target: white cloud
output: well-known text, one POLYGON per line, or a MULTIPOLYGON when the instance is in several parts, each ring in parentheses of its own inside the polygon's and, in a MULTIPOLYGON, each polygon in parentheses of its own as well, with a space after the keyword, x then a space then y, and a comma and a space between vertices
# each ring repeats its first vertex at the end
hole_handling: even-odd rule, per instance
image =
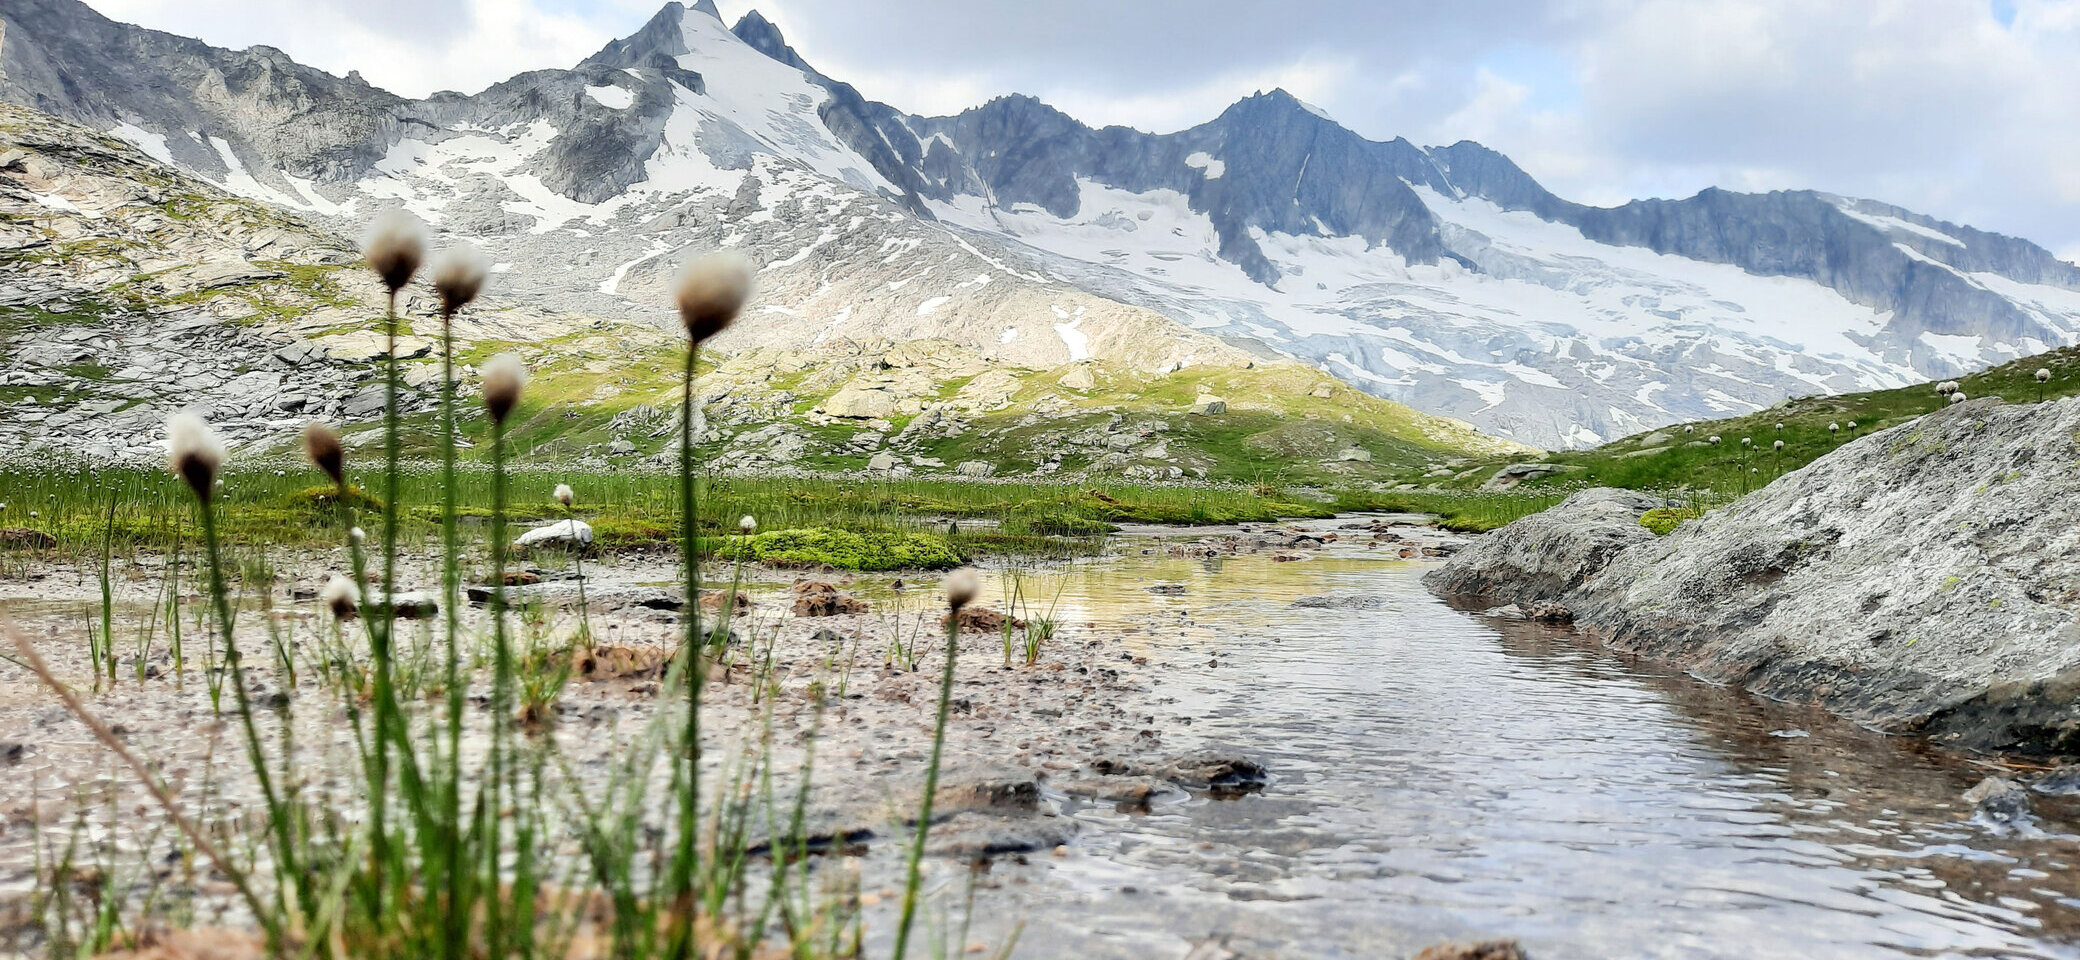
POLYGON ((218 46, 241 48, 262 44, 282 49, 298 61, 341 76, 357 69, 373 85, 407 96, 422 96, 444 89, 474 92, 525 70, 571 66, 620 33, 630 32, 643 21, 620 10, 596 10, 589 14, 545 11, 530 0, 308 0, 296 3, 243 0, 93 0, 95 8, 110 18, 203 39, 218 46))

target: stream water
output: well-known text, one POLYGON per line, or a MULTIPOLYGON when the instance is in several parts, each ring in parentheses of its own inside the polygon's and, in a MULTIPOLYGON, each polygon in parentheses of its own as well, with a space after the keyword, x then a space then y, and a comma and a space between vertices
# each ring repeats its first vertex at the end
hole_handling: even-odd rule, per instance
POLYGON ((1958 795, 1988 771, 1811 711, 1784 707, 1621 658, 1564 630, 1458 612, 1430 596, 1419 581, 1430 565, 1332 554, 1303 563, 1276 563, 1266 555, 1203 561, 1138 555, 1075 567, 1038 592, 1059 590, 1066 620, 1163 616, 1146 642, 1206 645, 1210 664, 1172 679, 1184 691, 1166 722, 1262 760, 1277 778, 1263 793, 1233 801, 1191 800, 1137 815, 1092 806, 1075 811, 1087 827, 1068 855, 999 868, 978 893, 977 928, 1024 924, 1020 955, 1096 957, 1399 957, 1444 938, 1515 937, 1539 960, 1630 957, 2080 957, 2080 846, 2071 802, 2038 795, 2034 825, 2006 833, 1980 820, 1958 795), (1295 608, 1296 598, 1365 598, 1366 609, 1295 608), (1157 582, 1184 586, 1177 596, 1147 593, 1157 582))
MULTIPOLYGON (((1001 859, 977 876, 969 941, 998 945, 1021 927, 1017 956, 1031 958, 1397 958, 1446 939, 1517 938, 1537 960, 1648 958, 2080 957, 2080 803, 2035 795, 2036 819, 2017 830, 1982 821, 1959 795, 1992 769, 1907 739, 1883 737, 1809 709, 1785 707, 1620 657, 1563 629, 1458 611, 1430 596, 1419 580, 1435 563, 1385 559, 1350 539, 1291 563, 1264 554, 1183 558, 1153 537, 1128 537, 1123 553, 1020 575, 1028 610, 1053 609, 1069 643, 1095 639, 1151 662, 1164 750, 1215 744, 1266 764, 1274 780, 1263 792, 1233 800, 1175 799, 1140 814, 1048 796, 1083 827, 1063 855, 1001 859)), ((897 876, 902 844, 876 843, 866 870, 875 885, 897 876)), ((962 871, 937 865, 935 910, 959 909, 962 871)), ((884 955, 894 904, 885 901, 869 916, 870 955, 884 955)), ((859 579, 862 596, 886 597, 892 577, 859 579)), ((0 850, 25 855, 26 836, 0 834, 0 850)), ((9 609, 23 617, 48 604, 21 599, 9 609)))

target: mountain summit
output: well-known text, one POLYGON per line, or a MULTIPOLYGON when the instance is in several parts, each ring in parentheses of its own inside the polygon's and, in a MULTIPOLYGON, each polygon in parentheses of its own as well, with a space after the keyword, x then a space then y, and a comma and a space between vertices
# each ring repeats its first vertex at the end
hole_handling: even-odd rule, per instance
POLYGON ((561 309, 659 320, 663 277, 688 248, 735 247, 762 261, 770 313, 750 345, 805 345, 861 328, 892 336, 946 337, 988 353, 1043 366, 1116 349, 1153 368, 1283 354, 1321 366, 1365 390, 1541 445, 1586 444, 1671 421, 1755 410, 1792 395, 1894 387, 2080 341, 2080 269, 2025 241, 1942 222, 1884 203, 1799 190, 1751 195, 1720 190, 1599 209, 1558 198, 1505 156, 1470 140, 1438 148, 1364 139, 1282 90, 1245 98, 1202 125, 1167 135, 1087 125, 1029 96, 1004 96, 951 117, 910 116, 816 70, 757 12, 726 27, 711 4, 668 4, 640 28, 569 69, 530 71, 480 92, 411 100, 300 65, 268 47, 236 52, 107 20, 75 0, 16 0, 0 13, 0 97, 121 135, 158 159, 243 194, 348 224, 397 203, 490 246, 519 291, 561 309))

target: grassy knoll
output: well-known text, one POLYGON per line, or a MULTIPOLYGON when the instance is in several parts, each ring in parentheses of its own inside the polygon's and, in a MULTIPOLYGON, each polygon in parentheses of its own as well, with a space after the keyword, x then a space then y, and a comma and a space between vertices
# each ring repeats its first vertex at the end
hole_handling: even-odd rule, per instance
MULTIPOLYGON (((894 453, 919 473, 950 473, 960 462, 988 462, 998 475, 1085 471, 1147 481, 1177 478, 1246 484, 1360 486, 1463 457, 1520 454, 1524 448, 1356 390, 1315 369, 1282 362, 1149 373, 1092 362, 1038 370, 1005 366, 948 341, 916 341, 898 345, 833 344, 809 352, 762 349, 702 360, 707 432, 696 447, 702 462, 840 472, 864 471, 877 454, 894 453), (831 415, 833 398, 864 393, 888 405, 874 415, 831 415), (1206 412, 1207 397, 1219 398, 1223 410, 1206 412)), ((655 331, 616 325, 575 329, 530 342, 479 339, 458 346, 457 363, 467 369, 500 352, 515 351, 528 363, 533 380, 509 433, 523 457, 606 458, 626 464, 671 451, 682 346, 655 331)), ((408 415, 404 437, 408 454, 428 455, 434 435, 430 413, 408 415)), ((471 409, 461 427, 476 452, 484 449, 485 422, 471 409)), ((437 358, 413 359, 407 368, 431 377, 437 358)))

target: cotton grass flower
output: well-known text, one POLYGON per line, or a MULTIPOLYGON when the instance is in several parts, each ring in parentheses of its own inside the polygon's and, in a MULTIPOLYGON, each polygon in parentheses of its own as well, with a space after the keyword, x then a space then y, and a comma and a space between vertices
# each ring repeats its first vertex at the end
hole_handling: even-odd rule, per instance
POLYGON ((749 295, 752 277, 751 263, 740 255, 729 253, 707 255, 692 262, 681 271, 673 286, 673 297, 690 339, 696 347, 727 329, 736 319, 749 295))
POLYGON ((1722 438, 1718 435, 1712 435, 1707 438, 1707 442, 1711 445, 1716 446, 1722 444, 1722 438))
POLYGON ((441 300, 441 309, 444 317, 448 318, 479 296, 488 275, 490 262, 482 250, 474 244, 463 242, 446 247, 435 256, 431 264, 431 281, 441 300))
POLYGON ((224 444, 199 415, 184 411, 169 418, 166 425, 168 440, 168 469, 184 480, 200 499, 207 501, 226 453, 224 444))
POLYGON ((757 523, 754 517, 747 514, 740 518, 738 526, 740 533, 748 536, 756 531, 757 523))
POLYGON ((336 619, 345 619, 356 615, 361 602, 361 593, 354 581, 342 575, 335 574, 329 579, 320 592, 320 599, 328 608, 336 619))
POLYGON ((1943 381, 1937 385, 1936 389, 1939 394, 1947 397, 1956 394, 1960 389, 1959 384, 1955 381, 1943 381))
POLYGON ((956 570, 946 576, 945 583, 945 592, 948 605, 956 613, 973 602, 979 593, 979 580, 974 568, 965 567, 956 570))
POLYGON ((1950 395, 1949 401, 1952 405, 1966 401, 1967 397, 1963 392, 1955 392, 1950 395))
POLYGON ((2040 384, 2048 382, 2051 378, 2051 372, 2046 368, 2038 368, 2034 374, 2035 380, 2040 384))
POLYGON ((1839 422, 1829 422, 1828 429, 1831 434, 1838 434, 1841 428, 1839 422))
POLYGON ((363 236, 362 251, 366 262, 382 281, 394 299, 396 292, 408 284, 424 259, 427 240, 426 225, 416 216, 401 208, 391 208, 377 215, 368 226, 363 236))
POLYGON ((495 423, 502 425, 517 405, 528 376, 526 367, 517 355, 507 353, 494 356, 481 368, 483 401, 495 423))
POLYGON ((1776 440, 1774 443, 1774 451, 1781 453, 1785 447, 1784 441, 1780 440, 1776 440))
POLYGON ((338 433, 329 426, 319 421, 308 422, 302 432, 302 440, 306 454, 310 461, 328 476, 340 490, 344 491, 347 485, 343 468, 344 450, 338 433))
POLYGON ((574 501, 574 490, 567 484, 558 484, 553 491, 553 497, 566 509, 572 508, 574 501))

